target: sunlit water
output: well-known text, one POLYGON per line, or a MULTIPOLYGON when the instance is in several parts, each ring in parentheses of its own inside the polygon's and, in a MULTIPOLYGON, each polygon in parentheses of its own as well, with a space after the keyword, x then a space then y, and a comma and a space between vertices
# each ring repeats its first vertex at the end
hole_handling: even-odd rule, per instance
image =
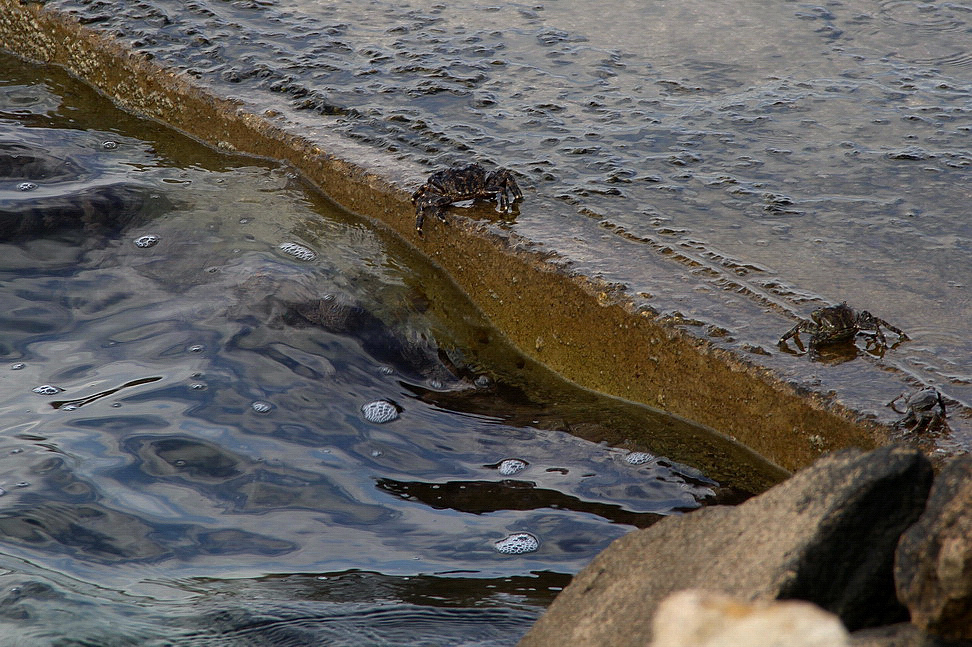
POLYGON ((572 574, 616 537, 661 518, 712 503, 737 502, 781 477, 772 467, 714 434, 640 407, 597 397, 563 384, 510 349, 445 280, 391 239, 334 208, 283 167, 215 153, 157 125, 130 117, 63 75, 0 56, 0 576, 0 645, 512 645, 572 574), (655 441, 649 448, 629 444, 647 428, 655 441))
POLYGON ((119 7, 75 0, 52 0, 46 4, 64 9, 260 114, 269 109, 307 135, 339 133, 365 144, 355 154, 368 167, 407 167, 416 186, 430 170, 473 160, 512 168, 527 193, 518 213, 504 221, 484 208, 468 213, 493 220, 555 253, 581 271, 623 285, 637 302, 789 379, 890 424, 898 417, 885 403, 904 390, 934 384, 949 398, 951 430, 933 439, 941 450, 960 451, 972 448, 972 323, 968 260, 972 245, 968 216, 972 121, 972 12, 967 5, 899 0, 849 0, 817 4, 758 0, 659 2, 631 1, 504 3, 461 0, 446 3, 279 0, 244 2, 144 0, 119 7), (873 313, 906 331, 912 340, 883 354, 861 343, 829 357, 812 358, 775 344, 781 334, 817 307, 842 302, 873 313))

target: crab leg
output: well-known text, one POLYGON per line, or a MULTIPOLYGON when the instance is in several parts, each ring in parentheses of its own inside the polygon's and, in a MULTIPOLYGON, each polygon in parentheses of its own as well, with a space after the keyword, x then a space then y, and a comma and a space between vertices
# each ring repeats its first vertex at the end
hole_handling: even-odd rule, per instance
POLYGON ((796 335, 802 330, 804 329, 808 322, 802 321, 795 325, 788 331, 779 339, 778 343, 781 344, 785 343, 787 340, 796 335))

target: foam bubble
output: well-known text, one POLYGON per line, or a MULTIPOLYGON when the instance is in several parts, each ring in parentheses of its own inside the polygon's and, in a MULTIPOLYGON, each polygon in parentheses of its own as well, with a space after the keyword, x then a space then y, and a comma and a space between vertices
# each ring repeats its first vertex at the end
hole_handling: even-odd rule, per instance
POLYGON ((630 452, 624 457, 624 461, 632 465, 641 465, 652 461, 656 458, 653 454, 646 452, 630 452))
POLYGON ((513 555, 534 552, 539 548, 540 543, 539 539, 530 533, 522 532, 512 534, 494 543, 495 550, 500 553, 513 555))
POLYGON ((492 381, 488 376, 484 375, 479 375, 474 381, 475 386, 478 388, 488 388, 492 385, 492 381))
POLYGON ((23 182, 17 185, 18 190, 26 192, 27 191, 31 191, 37 188, 38 185, 32 182, 23 182))
POLYGON ((498 470, 501 475, 508 476, 514 475, 527 467, 528 463, 519 459, 505 459, 498 466, 498 470))
POLYGON ((41 385, 32 389, 33 392, 42 395, 54 395, 64 390, 51 385, 41 385))
POLYGON ((154 246, 160 242, 160 237, 156 235, 145 235, 135 239, 134 242, 135 246, 142 248, 149 248, 154 246))
POLYGON ((102 143, 102 148, 106 150, 112 150, 117 149, 118 143, 111 140, 107 140, 102 143))
POLYGON ((285 253, 299 260, 306 261, 313 261, 317 256, 316 252, 302 245, 292 242, 279 244, 279 249, 285 253))
POLYGON ((361 408, 363 416, 370 422, 380 424, 392 421, 399 417, 400 408, 393 402, 386 400, 378 400, 364 404, 361 408))
POLYGON ((251 403, 251 407, 253 411, 263 414, 268 413, 273 409, 273 405, 267 402, 261 401, 255 401, 251 403))

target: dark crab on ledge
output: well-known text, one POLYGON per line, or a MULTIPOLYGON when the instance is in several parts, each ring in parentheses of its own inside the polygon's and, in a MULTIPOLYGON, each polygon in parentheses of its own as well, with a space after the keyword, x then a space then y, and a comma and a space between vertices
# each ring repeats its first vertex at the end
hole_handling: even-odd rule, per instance
POLYGON ((897 413, 905 415, 895 423, 895 427, 908 429, 913 432, 919 433, 926 430, 947 429, 947 414, 945 402, 941 394, 931 386, 909 394, 900 394, 887 405, 897 413), (905 411, 900 410, 896 405, 900 400, 904 400, 905 411))
POLYGON ((875 338, 881 346, 887 346, 887 342, 882 330, 882 326, 898 335, 899 340, 908 340, 907 335, 896 327, 866 311, 856 312, 844 302, 838 305, 820 308, 812 312, 809 320, 802 320, 782 336, 778 342, 781 346, 792 337, 796 337, 797 343, 800 344, 798 333, 803 332, 810 334, 809 347, 813 349, 821 345, 841 343, 852 340, 860 333, 868 334, 875 338))
POLYGON ((416 229, 421 235, 425 217, 431 214, 446 223, 445 210, 449 205, 466 200, 491 199, 496 198, 498 211, 510 213, 515 202, 524 196, 510 171, 502 168, 489 172, 476 163, 464 166, 456 166, 449 169, 433 173, 426 182, 414 192, 411 199, 416 208, 416 229))

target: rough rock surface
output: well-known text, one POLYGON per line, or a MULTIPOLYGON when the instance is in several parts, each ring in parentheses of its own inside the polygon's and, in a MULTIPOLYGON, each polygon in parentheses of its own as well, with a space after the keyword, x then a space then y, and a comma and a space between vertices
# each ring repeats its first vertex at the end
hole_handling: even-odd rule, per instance
POLYGON ((723 647, 729 645, 753 647, 846 647, 850 644, 850 636, 836 616, 810 603, 790 600, 748 603, 726 595, 699 590, 686 590, 671 595, 659 605, 653 624, 654 641, 650 647, 723 647))
POLYGON ((929 634, 909 622, 866 629, 851 634, 850 647, 972 647, 972 641, 952 641, 929 634))
POLYGON ((905 532, 900 541, 896 559, 895 576, 899 599, 909 607, 913 623, 929 632, 951 639, 972 640, 972 456, 963 456, 950 461, 935 480, 925 511, 917 522, 905 532))
POLYGON ((894 551, 901 533, 921 515, 933 476, 929 461, 918 451, 888 446, 865 454, 854 449, 827 456, 782 484, 737 507, 711 507, 683 516, 667 518, 644 530, 633 532, 615 541, 573 580, 519 644, 528 647, 568 644, 572 647, 645 645, 651 637, 651 620, 659 603, 670 593, 688 588, 714 589, 747 600, 796 598, 811 601, 838 615, 850 630, 908 619, 907 612, 896 599, 893 577, 894 551))

